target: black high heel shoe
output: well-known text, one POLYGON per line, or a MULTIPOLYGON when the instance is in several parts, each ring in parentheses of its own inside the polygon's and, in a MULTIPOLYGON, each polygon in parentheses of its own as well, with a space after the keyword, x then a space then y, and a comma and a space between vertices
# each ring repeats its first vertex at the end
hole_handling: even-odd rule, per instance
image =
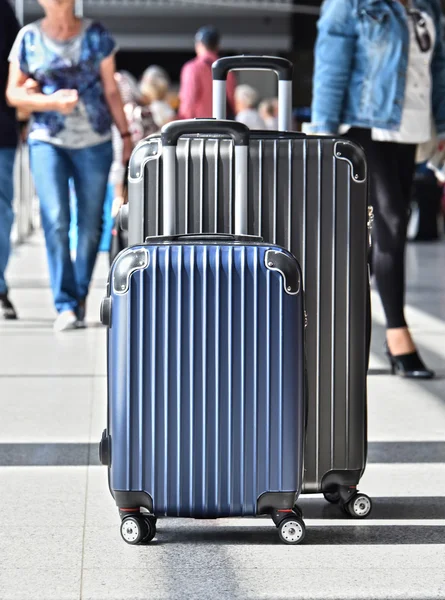
POLYGON ((387 343, 385 346, 386 354, 391 366, 391 374, 407 378, 424 379, 431 379, 435 377, 435 372, 427 368, 416 351, 412 353, 393 356, 390 352, 387 343))

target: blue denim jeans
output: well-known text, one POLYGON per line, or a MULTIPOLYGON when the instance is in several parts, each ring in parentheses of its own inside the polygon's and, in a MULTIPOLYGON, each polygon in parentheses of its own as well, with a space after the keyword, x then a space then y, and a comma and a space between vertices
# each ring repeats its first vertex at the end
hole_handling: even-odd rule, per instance
POLYGON ((10 253, 10 237, 13 220, 13 177, 15 154, 15 148, 0 148, 0 294, 7 293, 7 287, 4 276, 10 253))
MULTIPOLYGON (((104 206, 102 220, 102 233, 99 245, 99 252, 109 252, 111 246, 112 232, 114 224, 114 219, 112 216, 112 207, 114 199, 114 186, 110 182, 107 187, 107 191, 104 206)), ((72 252, 77 250, 77 240, 78 236, 77 225, 77 200, 72 179, 70 182, 70 209, 71 214, 70 239, 70 247, 72 252)))
POLYGON ((45 235, 51 285, 56 309, 60 312, 67 310, 77 311, 79 301, 86 299, 95 263, 102 229, 103 208, 107 187, 108 177, 113 155, 111 141, 83 149, 61 148, 46 142, 30 140, 31 167, 35 185, 40 204, 42 223, 45 235), (78 229, 77 255, 74 264, 71 259, 69 234, 70 228, 70 200, 69 179, 73 179, 77 199, 78 229))

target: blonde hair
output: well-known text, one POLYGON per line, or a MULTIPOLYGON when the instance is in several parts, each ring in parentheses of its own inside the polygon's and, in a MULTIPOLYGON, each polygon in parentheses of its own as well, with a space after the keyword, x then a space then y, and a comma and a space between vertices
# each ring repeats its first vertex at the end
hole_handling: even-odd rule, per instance
POLYGON ((143 74, 140 84, 140 91, 142 95, 150 99, 150 101, 159 100, 164 100, 168 94, 170 83, 168 75, 161 67, 151 66, 143 74))

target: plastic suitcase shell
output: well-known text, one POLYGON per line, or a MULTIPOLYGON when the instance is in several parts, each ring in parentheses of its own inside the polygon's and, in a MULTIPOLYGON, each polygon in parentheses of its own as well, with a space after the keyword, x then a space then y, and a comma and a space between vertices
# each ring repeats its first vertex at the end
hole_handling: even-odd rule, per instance
POLYGON ((304 337, 303 302, 298 264, 291 255, 270 245, 209 243, 178 243, 144 245, 128 249, 119 256, 112 269, 110 297, 112 306, 109 335, 109 437, 112 441, 110 477, 110 486, 119 506, 143 505, 156 515, 199 517, 250 515, 267 512, 272 508, 292 508, 301 489, 304 433, 304 337), (284 264, 293 269, 297 287, 289 294, 283 274, 268 267, 267 253, 279 254, 284 264))
MULTIPOLYGON (((101 444, 101 461, 109 466, 109 485, 118 506, 126 511, 143 507, 155 515, 207 518, 292 511, 301 488, 306 411, 305 388, 304 306, 301 271, 295 257, 283 249, 254 238, 237 235, 200 235, 153 238, 121 252, 113 263, 108 282, 108 294, 102 305, 101 321, 108 325, 108 428, 101 444)), ((178 131, 210 131, 224 129, 224 122, 170 124, 164 131, 164 185, 170 199, 176 194, 174 166, 178 131)), ((225 127, 234 131, 236 161, 237 234, 245 227, 247 147, 248 128, 227 121, 225 127)), ((162 228, 170 231, 174 225, 174 203, 166 201, 162 228)), ((277 524, 284 523, 282 516, 276 514, 277 524)))
MULTIPOLYGON (((297 133, 252 132, 249 147, 248 234, 262 236, 265 241, 279 244, 292 252, 302 266, 308 324, 306 333, 308 380, 308 421, 303 492, 312 493, 357 485, 365 469, 367 449, 366 405, 367 401, 367 340, 369 336, 368 293, 368 220, 366 159, 360 147, 343 139, 306 137, 297 133)), ((225 136, 203 136, 199 140, 184 136, 178 143, 178 197, 175 232, 232 232, 234 227, 233 203, 233 145, 225 136)), ((153 235, 162 234, 162 167, 160 139, 154 137, 142 143, 134 152, 130 166, 129 191, 129 234, 133 244, 153 235)))

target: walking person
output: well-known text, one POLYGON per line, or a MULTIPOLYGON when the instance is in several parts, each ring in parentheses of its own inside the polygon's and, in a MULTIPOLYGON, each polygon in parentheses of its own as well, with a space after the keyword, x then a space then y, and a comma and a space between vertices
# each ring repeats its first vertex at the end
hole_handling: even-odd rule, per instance
POLYGON ((370 177, 370 203, 374 206, 373 249, 373 270, 387 320, 387 353, 393 373, 412 378, 431 378, 435 374, 425 366, 418 353, 404 316, 405 286, 405 251, 410 197, 415 167, 416 146, 431 140, 433 122, 439 138, 445 138, 445 51, 442 33, 440 5, 436 0, 325 0, 318 24, 318 35, 316 44, 312 110, 312 123, 304 129, 309 133, 344 134, 362 145, 368 158, 370 177))
MULTIPOLYGON (((185 64, 182 69, 180 80, 180 103, 178 119, 205 118, 212 118, 212 64, 219 58, 220 34, 214 26, 204 26, 198 30, 195 36, 195 47, 196 57, 185 64)), ((236 85, 236 80, 233 73, 229 73, 227 80, 227 92, 228 114, 233 116, 235 108, 234 93, 236 85)))
POLYGON ((261 102, 258 107, 258 112, 260 116, 263 120, 265 124, 267 130, 277 131, 278 129, 277 102, 275 97, 270 99, 266 99, 261 102))
POLYGON ((165 125, 175 119, 175 112, 168 102, 167 98, 170 86, 170 80, 167 73, 158 66, 154 65, 145 69, 140 82, 140 89, 143 103, 149 106, 154 121, 159 130, 165 125))
MULTIPOLYGON (((141 93, 136 78, 127 71, 119 71, 115 76, 121 96, 127 121, 127 128, 131 135, 131 139, 134 146, 146 137, 157 132, 159 128, 156 123, 149 105, 141 93)), ((127 181, 127 165, 123 160, 123 153, 124 147, 122 138, 117 127, 113 125, 112 130, 113 159, 109 179, 113 197, 111 215, 114 220, 122 205, 126 201, 124 189, 127 181)), ((114 228, 115 233, 117 228, 114 228)))
POLYGON ((132 145, 120 95, 115 79, 115 43, 111 35, 100 23, 78 18, 74 14, 75 0, 38 0, 45 12, 44 18, 23 28, 16 41, 10 55, 10 72, 7 96, 11 105, 32 112, 29 139, 32 173, 40 201, 42 221, 46 242, 51 283, 55 306, 59 314, 54 329, 61 331, 84 325, 86 301, 97 254, 102 228, 102 213, 112 159, 111 128, 114 119, 124 143, 123 161, 129 161, 132 145), (77 202, 78 226, 78 241, 75 262, 71 260, 69 242, 70 215, 69 178, 73 178, 77 202), (31 95, 22 87, 27 78, 34 78, 39 85, 40 91, 31 95))
POLYGON ((6 87, 8 75, 8 56, 19 29, 19 25, 8 0, 0 0, 0 318, 11 320, 17 319, 17 313, 8 295, 8 289, 5 279, 5 273, 10 253, 10 239, 13 220, 13 178, 16 147, 18 142, 18 127, 14 109, 8 106, 6 100, 6 87))

